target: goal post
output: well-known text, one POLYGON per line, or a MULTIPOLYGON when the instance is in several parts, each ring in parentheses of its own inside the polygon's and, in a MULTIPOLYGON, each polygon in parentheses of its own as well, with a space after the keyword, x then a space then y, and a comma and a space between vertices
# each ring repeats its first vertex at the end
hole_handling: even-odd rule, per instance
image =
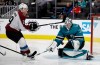
POLYGON ((92 52, 94 52, 93 48, 94 50, 93 46, 94 47, 93 43, 94 45, 94 42, 98 42, 98 41, 100 38, 99 34, 100 32, 100 28, 99 30, 100 26, 100 14, 92 14, 91 19, 91 34, 90 47, 90 53, 93 54, 95 54, 92 52))

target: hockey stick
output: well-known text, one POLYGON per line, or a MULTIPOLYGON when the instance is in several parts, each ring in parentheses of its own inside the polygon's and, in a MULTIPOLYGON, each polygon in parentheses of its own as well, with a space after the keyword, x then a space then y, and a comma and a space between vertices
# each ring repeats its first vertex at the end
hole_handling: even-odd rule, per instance
POLYGON ((1 55, 5 56, 6 55, 6 51, 5 53, 0 52, 1 55))
MULTIPOLYGON (((12 49, 8 48, 4 46, 0 45, 0 47, 1 47, 14 52, 20 54, 24 56, 25 56, 27 55, 24 55, 21 53, 12 49)), ((34 58, 34 56, 37 52, 38 51, 34 51, 31 55, 26 56, 28 57, 30 57, 34 58)), ((1 54, 2 54, 2 53, 1 52, 1 54)), ((4 54, 3 53, 3 55, 4 55, 4 54)))
POLYGON ((64 15, 63 20, 60 22, 52 23, 40 25, 38 25, 38 27, 43 26, 54 24, 64 23, 66 19, 66 15, 64 15))
MULTIPOLYGON (((39 55, 44 53, 48 51, 49 50, 46 50, 42 52, 35 55, 39 55)), ((53 44, 53 41, 51 45, 50 43, 50 46, 48 48, 53 44)), ((50 50, 51 50, 51 49, 50 48, 50 50)), ((53 52, 53 51, 52 50, 52 52, 53 52)))
MULTIPOLYGON (((44 53, 48 51, 49 50, 46 50, 42 52, 35 55, 39 55, 44 53)), ((83 36, 74 36, 74 38, 83 38, 83 36)), ((52 44, 49 46, 50 47, 52 44)))
POLYGON ((42 52, 35 55, 39 55, 44 53, 48 51, 46 50, 42 52))
POLYGON ((52 23, 40 25, 37 26, 41 27, 39 26, 44 26, 54 24, 64 23, 62 22, 58 22, 56 23, 52 23))
POLYGON ((38 24, 37 22, 28 22, 34 25, 32 26, 37 29, 38 28, 42 26, 44 26, 54 24, 64 23, 66 19, 66 16, 64 16, 62 21, 61 22, 51 23, 39 25, 38 24))
POLYGON ((37 30, 42 26, 44 26, 54 24, 64 23, 66 19, 66 16, 64 16, 62 21, 61 22, 51 23, 39 25, 37 22, 28 22, 30 30, 32 31, 36 31, 37 30))
POLYGON ((14 50, 1 45, 0 46, 1 47, 14 52, 22 55, 20 52, 14 50))

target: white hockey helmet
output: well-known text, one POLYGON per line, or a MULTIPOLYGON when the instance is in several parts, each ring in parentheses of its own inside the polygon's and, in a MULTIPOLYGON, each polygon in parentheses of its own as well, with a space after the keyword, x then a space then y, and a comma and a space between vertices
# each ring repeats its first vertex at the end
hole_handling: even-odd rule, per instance
POLYGON ((26 4, 22 3, 19 5, 19 9, 23 9, 24 8, 28 9, 28 6, 26 4))

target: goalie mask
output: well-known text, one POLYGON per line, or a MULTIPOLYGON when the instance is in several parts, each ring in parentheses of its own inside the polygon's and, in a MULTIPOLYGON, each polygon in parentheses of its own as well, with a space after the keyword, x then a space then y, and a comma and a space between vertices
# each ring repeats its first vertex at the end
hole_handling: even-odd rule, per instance
POLYGON ((67 17, 65 21, 65 25, 68 30, 69 30, 72 25, 72 19, 71 19, 67 17))

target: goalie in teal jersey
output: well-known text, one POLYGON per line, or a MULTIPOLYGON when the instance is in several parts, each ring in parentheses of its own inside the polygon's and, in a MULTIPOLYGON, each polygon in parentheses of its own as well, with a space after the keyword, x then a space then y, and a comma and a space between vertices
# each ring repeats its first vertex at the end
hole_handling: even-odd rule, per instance
POLYGON ((61 57, 76 58, 80 57, 84 55, 87 60, 92 60, 90 59, 94 57, 90 55, 88 55, 88 51, 86 50, 81 49, 84 47, 85 41, 83 34, 83 33, 80 26, 77 24, 72 23, 72 19, 71 19, 67 17, 65 21, 65 25, 62 26, 59 31, 56 37, 53 41, 53 43, 46 49, 49 51, 55 51, 53 50, 61 44, 63 44, 64 37, 65 38, 69 39, 68 40, 67 44, 62 48, 59 48, 58 51, 58 55, 61 57))

